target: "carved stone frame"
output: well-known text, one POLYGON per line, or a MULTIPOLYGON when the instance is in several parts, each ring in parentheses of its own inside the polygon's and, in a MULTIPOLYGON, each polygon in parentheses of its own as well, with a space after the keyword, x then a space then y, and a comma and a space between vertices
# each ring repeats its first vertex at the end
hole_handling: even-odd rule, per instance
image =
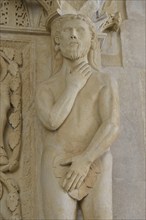
MULTIPOLYGON (((26 41, 23 35, 23 40, 19 38, 16 40, 11 39, 11 37, 5 37, 1 36, 1 46, 4 48, 10 48, 21 51, 23 59, 23 63, 19 70, 20 72, 22 83, 22 143, 20 153, 20 158, 19 167, 16 172, 4 174, 9 178, 13 179, 18 185, 20 190, 20 201, 22 217, 24 219, 30 219, 34 218, 34 201, 33 203, 35 192, 35 167, 36 160, 35 153, 35 123, 36 123, 35 118, 34 98, 35 96, 35 85, 36 81, 35 78, 36 74, 35 73, 36 69, 34 59, 35 61, 35 42, 30 39, 26 37, 26 41)), ((4 214, 8 215, 3 218, 12 218, 11 214, 6 207, 6 199, 7 193, 4 187, 3 197, 1 201, 1 210, 4 210, 4 213, 1 213, 2 217, 4 214)))

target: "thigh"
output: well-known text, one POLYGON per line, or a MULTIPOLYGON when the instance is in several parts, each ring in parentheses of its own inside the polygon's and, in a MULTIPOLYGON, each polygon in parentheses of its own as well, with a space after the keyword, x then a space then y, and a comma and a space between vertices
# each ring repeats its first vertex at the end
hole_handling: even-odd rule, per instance
POLYGON ((41 172, 41 182, 42 190, 43 206, 45 219, 53 219, 58 220, 62 219, 70 220, 70 219, 74 220, 76 216, 76 212, 77 206, 76 202, 65 192, 59 184, 57 179, 54 175, 52 163, 53 165, 53 162, 54 154, 50 152, 45 152, 43 155, 42 159, 41 172))
POLYGON ((93 188, 86 198, 84 198, 82 202, 81 200, 81 208, 83 213, 84 219, 85 220, 93 219, 96 220, 111 220, 112 218, 112 156, 110 152, 111 151, 107 151, 101 158, 101 164, 102 170, 101 174, 98 175, 97 180, 93 188))

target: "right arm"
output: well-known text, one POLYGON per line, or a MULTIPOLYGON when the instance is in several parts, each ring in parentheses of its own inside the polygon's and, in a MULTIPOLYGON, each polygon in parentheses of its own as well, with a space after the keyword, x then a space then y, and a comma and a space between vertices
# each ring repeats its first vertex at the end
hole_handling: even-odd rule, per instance
POLYGON ((47 90, 43 88, 40 88, 37 94, 37 100, 36 98, 37 108, 38 114, 41 121, 46 128, 53 131, 60 127, 69 114, 73 106, 73 104, 77 95, 78 91, 73 88, 66 88, 58 100, 55 102, 51 91, 47 89, 47 90))
POLYGON ((55 101, 53 97, 53 95, 50 89, 42 87, 39 89, 37 94, 36 101, 38 114, 41 121, 46 128, 53 131, 59 128, 68 116, 71 111, 72 108, 79 91, 83 88, 91 74, 90 70, 88 65, 84 63, 85 64, 81 63, 83 64, 78 65, 74 71, 72 73, 68 74, 66 87, 62 94, 60 95, 59 99, 55 101))

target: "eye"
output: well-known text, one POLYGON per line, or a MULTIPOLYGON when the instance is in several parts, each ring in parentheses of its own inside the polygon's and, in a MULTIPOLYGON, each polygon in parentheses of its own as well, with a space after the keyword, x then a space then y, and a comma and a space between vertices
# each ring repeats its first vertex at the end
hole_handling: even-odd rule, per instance
POLYGON ((63 29, 64 32, 68 32, 72 29, 68 27, 67 27, 63 29))
POLYGON ((85 32, 85 29, 83 27, 79 27, 77 30, 78 32, 83 33, 85 32))

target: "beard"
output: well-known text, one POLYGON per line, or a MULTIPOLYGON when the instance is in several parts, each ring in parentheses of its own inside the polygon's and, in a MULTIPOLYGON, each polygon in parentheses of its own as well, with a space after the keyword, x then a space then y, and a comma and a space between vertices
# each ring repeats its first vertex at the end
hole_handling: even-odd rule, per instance
POLYGON ((89 51, 89 47, 85 46, 87 47, 84 47, 80 45, 75 45, 73 46, 68 46, 60 48, 62 56, 68 59, 72 60, 76 60, 83 57, 87 55, 89 51))

